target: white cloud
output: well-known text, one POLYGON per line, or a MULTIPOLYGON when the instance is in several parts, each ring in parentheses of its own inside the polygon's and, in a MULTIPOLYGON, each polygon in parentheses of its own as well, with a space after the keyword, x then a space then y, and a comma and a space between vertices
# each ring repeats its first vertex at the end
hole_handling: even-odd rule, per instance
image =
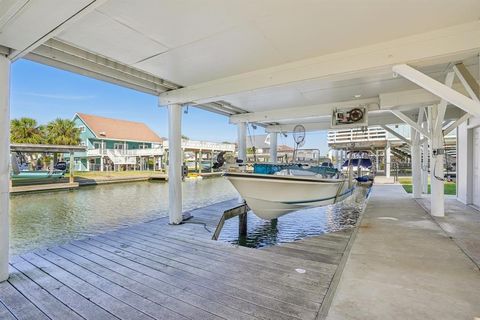
POLYGON ((89 95, 69 95, 61 94, 41 93, 31 92, 22 93, 25 95, 43 98, 55 99, 64 100, 87 100, 95 98, 95 96, 89 95))

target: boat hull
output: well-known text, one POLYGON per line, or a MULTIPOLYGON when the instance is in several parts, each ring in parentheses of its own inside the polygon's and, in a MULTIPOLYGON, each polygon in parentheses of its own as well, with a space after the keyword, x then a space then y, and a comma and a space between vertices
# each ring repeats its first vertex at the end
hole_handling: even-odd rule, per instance
POLYGON ((329 205, 341 201, 352 194, 353 187, 348 188, 348 182, 344 180, 334 179, 319 179, 307 177, 283 176, 258 174, 240 173, 226 173, 225 176, 234 186, 255 214, 260 218, 269 220, 274 219, 291 212, 304 208, 329 205))

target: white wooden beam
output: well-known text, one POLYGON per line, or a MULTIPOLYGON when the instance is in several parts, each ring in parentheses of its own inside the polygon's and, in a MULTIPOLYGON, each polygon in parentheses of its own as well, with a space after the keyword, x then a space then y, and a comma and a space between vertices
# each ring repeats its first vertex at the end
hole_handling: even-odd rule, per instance
MULTIPOLYGON (((306 131, 319 131, 331 129, 331 116, 325 116, 327 117, 320 118, 315 121, 308 121, 304 122, 300 121, 293 123, 282 123, 275 125, 270 125, 265 128, 267 132, 292 132, 296 124, 301 123, 306 129, 306 131)), ((369 126, 393 125, 397 124, 405 122, 399 118, 389 111, 369 112, 369 126)), ((456 119, 462 116, 463 111, 457 108, 447 108, 445 117, 449 119, 456 119)), ((414 112, 405 110, 403 114, 410 118, 416 116, 418 111, 415 110, 414 112)), ((424 128, 425 133, 427 132, 424 128)))
POLYGON ((403 141, 409 145, 410 147, 412 144, 412 143, 409 139, 405 138, 405 137, 394 130, 385 125, 381 125, 382 128, 396 137, 402 141, 403 141))
MULTIPOLYGON (((54 26, 49 28, 40 38, 36 39, 32 42, 23 48, 16 48, 12 51, 8 57, 10 60, 14 61, 21 58, 48 40, 54 37, 59 34, 64 30, 77 21, 85 15, 91 12, 95 9, 100 6, 108 0, 92 0, 72 14, 68 16, 58 24, 54 26)), ((17 14, 22 14, 20 10, 14 13, 20 12, 17 14)))
POLYGON ((460 54, 464 56, 475 54, 480 47, 480 20, 464 24, 372 45, 298 61, 206 82, 167 92, 160 95, 160 104, 165 105, 176 103, 188 103, 192 102, 201 103, 215 101, 222 97, 238 93, 264 88, 283 85, 300 81, 323 78, 333 80, 347 79, 374 71, 389 71, 392 65, 411 61, 420 62, 442 62, 460 54))
POLYGON ((405 64, 392 66, 392 70, 407 79, 454 105, 476 116, 480 116, 480 102, 471 99, 462 94, 415 69, 405 64))
MULTIPOLYGON (((460 80, 465 89, 472 99, 480 103, 480 87, 478 83, 468 70, 463 63, 457 63, 453 68, 455 73, 460 80)), ((443 133, 444 137, 454 130, 461 124, 466 121, 471 117, 471 114, 466 113, 460 117, 446 128, 443 133)))
POLYGON ((424 89, 420 88, 420 89, 407 90, 403 91, 387 93, 382 93, 379 95, 380 101, 380 105, 381 109, 389 109, 400 106, 417 105, 426 105, 437 104, 440 100, 440 98, 424 89))
POLYGON ((444 130, 443 131, 443 135, 445 136, 447 135, 455 129, 461 124, 467 120, 472 116, 466 112, 465 114, 456 120, 451 124, 444 130))
POLYGON ((414 121, 409 117, 403 113, 401 111, 392 109, 391 112, 401 120, 412 127, 423 135, 427 137, 429 137, 430 136, 428 132, 426 131, 414 121))
MULTIPOLYGON (((436 130, 441 130, 444 119, 445 113, 448 103, 449 102, 443 99, 442 99, 437 108, 438 108, 438 112, 437 117, 436 116, 434 127, 435 125, 436 130)), ((450 88, 452 87, 455 75, 455 72, 451 72, 447 73, 447 75, 445 79, 445 86, 449 87, 450 88)))
POLYGON ((231 116, 230 119, 230 123, 249 122, 276 122, 284 120, 297 119, 317 118, 324 116, 331 116, 334 109, 345 107, 353 107, 363 105, 370 105, 369 109, 374 110, 378 110, 379 98, 370 98, 368 99, 361 99, 339 102, 338 102, 291 108, 279 109, 274 110, 240 114, 231 116))
POLYGON ((480 86, 476 79, 474 78, 468 70, 463 63, 458 63, 454 65, 453 69, 456 75, 457 75, 464 87, 467 92, 472 99, 478 102, 480 102, 480 86))

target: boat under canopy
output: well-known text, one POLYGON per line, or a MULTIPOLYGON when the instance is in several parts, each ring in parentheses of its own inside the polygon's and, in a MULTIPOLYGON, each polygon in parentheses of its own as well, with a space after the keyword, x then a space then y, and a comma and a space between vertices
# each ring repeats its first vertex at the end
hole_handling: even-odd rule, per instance
POLYGON ((278 171, 272 174, 233 172, 229 172, 225 173, 225 177, 231 182, 254 213, 254 214, 263 219, 270 220, 300 209, 311 207, 330 205, 343 200, 352 194, 356 183, 353 181, 349 183, 349 180, 332 168, 312 167, 313 170, 305 170, 289 169, 278 171), (331 173, 335 172, 335 176, 332 173, 329 178, 314 171, 324 170, 331 173))

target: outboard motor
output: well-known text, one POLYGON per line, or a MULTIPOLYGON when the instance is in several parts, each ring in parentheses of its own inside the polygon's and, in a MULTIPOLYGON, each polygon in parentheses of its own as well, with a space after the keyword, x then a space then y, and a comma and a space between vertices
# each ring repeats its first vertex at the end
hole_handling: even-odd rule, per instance
POLYGON ((222 167, 224 165, 225 161, 224 154, 227 152, 223 151, 217 155, 217 160, 213 165, 213 169, 217 169, 222 167))
POLYGON ((20 168, 18 163, 17 156, 13 154, 11 154, 11 162, 12 170, 14 174, 19 174, 20 172, 20 168))

